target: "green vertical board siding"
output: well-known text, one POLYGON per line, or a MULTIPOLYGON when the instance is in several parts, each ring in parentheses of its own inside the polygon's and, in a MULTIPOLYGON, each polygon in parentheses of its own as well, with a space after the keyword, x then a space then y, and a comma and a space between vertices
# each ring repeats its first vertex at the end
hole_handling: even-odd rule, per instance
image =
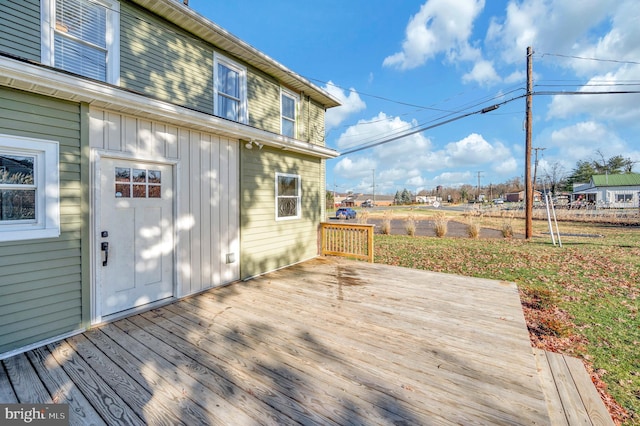
POLYGON ((37 139, 54 140, 59 142, 61 235, 57 238, 4 242, 0 242, 0 354, 12 350, 80 328, 82 323, 82 273, 81 262, 83 249, 81 236, 85 225, 81 211, 82 201, 80 155, 80 105, 4 88, 0 88, 0 133, 37 139))
POLYGON ((1 0, 0 5, 0 51, 8 53, 28 59, 36 61, 40 61, 41 53, 40 4, 40 0, 1 0))
POLYGON ((120 24, 121 86, 140 92, 152 97, 207 113, 213 114, 213 49, 192 35, 165 21, 129 3, 122 2, 120 24))
POLYGON ((299 262, 316 256, 318 252, 317 247, 317 236, 318 226, 322 218, 322 208, 324 197, 322 181, 322 160, 315 158, 265 147, 261 150, 240 148, 241 169, 240 206, 241 236, 241 278, 246 278, 299 262), (300 219, 275 221, 275 172, 301 175, 302 189, 302 212, 300 219))

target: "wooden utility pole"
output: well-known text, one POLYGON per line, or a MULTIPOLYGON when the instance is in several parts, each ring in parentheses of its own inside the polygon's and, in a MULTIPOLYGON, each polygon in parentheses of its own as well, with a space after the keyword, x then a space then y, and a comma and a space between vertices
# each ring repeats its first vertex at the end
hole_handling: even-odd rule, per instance
POLYGON ((527 49, 527 77, 526 110, 526 123, 525 160, 525 239, 529 241, 532 237, 533 194, 533 188, 531 176, 532 132, 532 90, 533 86, 532 79, 532 58, 533 50, 530 45, 527 49))

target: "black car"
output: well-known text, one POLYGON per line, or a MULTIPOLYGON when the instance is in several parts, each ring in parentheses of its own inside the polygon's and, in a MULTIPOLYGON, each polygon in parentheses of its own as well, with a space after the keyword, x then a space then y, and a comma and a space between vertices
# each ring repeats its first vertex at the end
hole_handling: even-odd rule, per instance
POLYGON ((351 208, 340 208, 336 210, 336 218, 342 219, 342 218, 346 219, 350 219, 354 218, 355 219, 357 215, 356 211, 351 208))

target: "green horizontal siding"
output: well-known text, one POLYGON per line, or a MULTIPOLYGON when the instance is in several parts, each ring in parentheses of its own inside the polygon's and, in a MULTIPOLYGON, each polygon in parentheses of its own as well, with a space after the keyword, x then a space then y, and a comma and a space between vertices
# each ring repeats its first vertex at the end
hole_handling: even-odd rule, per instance
POLYGON ((1 0, 0 5, 0 51, 5 52, 28 59, 36 61, 40 61, 41 53, 40 4, 40 0, 1 0))
POLYGON ((82 193, 80 159, 81 147, 81 105, 10 89, 0 88, 0 133, 37 139, 54 140, 59 142, 61 236, 57 238, 4 242, 0 243, 0 354, 8 351, 78 329, 82 326, 83 273, 82 256, 82 232, 85 226, 82 211, 82 193))
POLYGON ((325 145, 325 111, 323 106, 311 100, 306 106, 309 107, 308 116, 304 116, 308 123, 305 123, 305 127, 308 134, 308 141, 315 144, 323 146, 325 145))
POLYGON ((250 69, 248 72, 247 83, 247 91, 249 115, 249 125, 258 128, 275 133, 280 133, 280 121, 281 117, 280 108, 280 86, 277 81, 265 75, 250 69))
POLYGON ((322 205, 324 201, 324 194, 322 190, 322 161, 311 157, 265 147, 261 150, 241 150, 241 278, 246 278, 299 262, 317 255, 317 231, 322 215, 322 205), (275 221, 275 176, 276 172, 300 175, 302 187, 302 210, 300 219, 275 221))
POLYGON ((120 73, 122 86, 150 96, 211 114, 213 113, 213 48, 200 41, 194 36, 130 3, 121 2, 120 38, 121 69, 120 73))

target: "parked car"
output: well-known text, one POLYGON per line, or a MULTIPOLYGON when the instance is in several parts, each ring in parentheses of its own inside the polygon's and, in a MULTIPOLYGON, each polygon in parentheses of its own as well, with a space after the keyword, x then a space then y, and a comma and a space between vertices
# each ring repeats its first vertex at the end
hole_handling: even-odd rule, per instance
POLYGON ((348 219, 356 218, 357 214, 356 211, 351 208, 340 208, 336 210, 336 218, 343 219, 341 218, 348 219))
POLYGON ((369 208, 373 207, 373 204, 371 200, 367 200, 361 203, 361 207, 365 208, 369 208))

